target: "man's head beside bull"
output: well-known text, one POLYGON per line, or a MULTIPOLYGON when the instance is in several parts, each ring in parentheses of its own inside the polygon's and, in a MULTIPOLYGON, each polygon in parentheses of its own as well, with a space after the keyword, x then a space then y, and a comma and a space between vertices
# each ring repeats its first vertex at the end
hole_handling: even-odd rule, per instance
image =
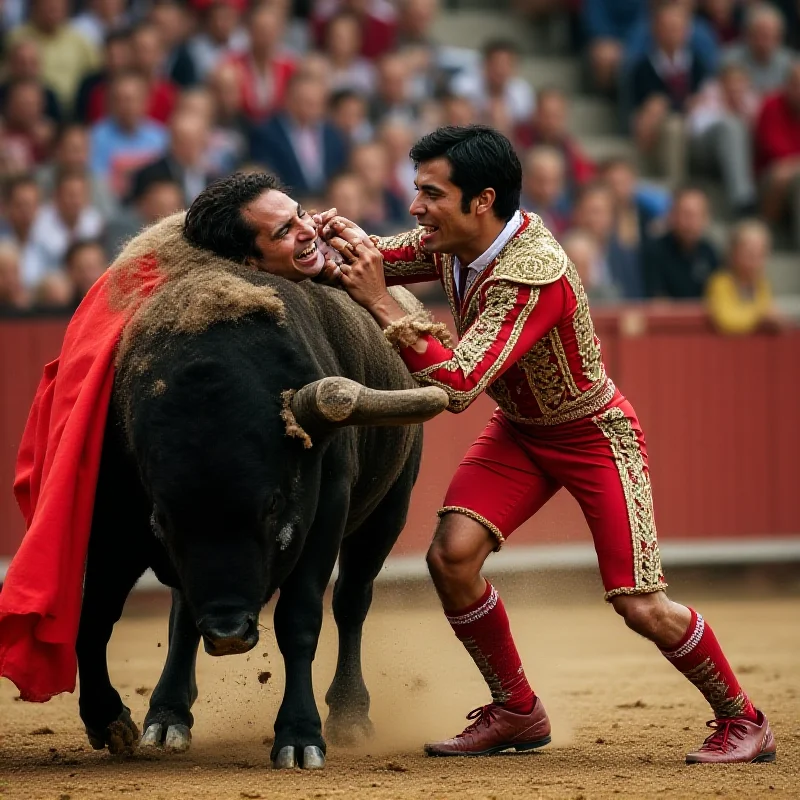
POLYGON ((183 235, 192 244, 235 262, 297 282, 318 276, 325 266, 324 245, 317 240, 317 227, 310 213, 288 195, 275 177, 263 172, 251 173, 235 173, 212 184, 200 193, 187 212, 183 235))

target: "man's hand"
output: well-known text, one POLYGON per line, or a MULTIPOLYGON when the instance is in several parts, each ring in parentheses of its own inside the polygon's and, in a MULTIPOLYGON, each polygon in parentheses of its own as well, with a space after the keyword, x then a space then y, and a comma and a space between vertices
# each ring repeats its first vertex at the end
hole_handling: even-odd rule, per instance
POLYGON ((354 300, 372 313, 391 299, 386 286, 383 269, 383 257, 368 236, 346 220, 337 217, 327 223, 330 228, 328 244, 341 254, 343 260, 339 267, 341 274, 341 284, 354 300))

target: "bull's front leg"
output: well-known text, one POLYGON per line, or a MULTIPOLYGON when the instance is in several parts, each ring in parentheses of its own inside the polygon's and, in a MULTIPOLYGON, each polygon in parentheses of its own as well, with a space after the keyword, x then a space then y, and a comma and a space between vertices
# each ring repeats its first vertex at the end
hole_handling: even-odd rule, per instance
POLYGON ((152 694, 141 743, 143 747, 162 747, 171 752, 184 752, 190 748, 193 717, 190 709, 197 697, 196 670, 196 658, 200 635, 186 600, 180 590, 172 589, 172 605, 169 622, 169 650, 163 672, 152 694))
POLYGON ((275 722, 275 738, 271 754, 274 768, 291 768, 298 766, 308 769, 322 768, 325 763, 326 744, 323 738, 321 720, 313 694, 312 667, 322 623, 322 606, 324 593, 335 563, 346 518, 346 492, 337 493, 341 500, 336 508, 320 506, 296 567, 281 588, 274 619, 276 639, 284 659, 285 673, 284 697, 275 722))

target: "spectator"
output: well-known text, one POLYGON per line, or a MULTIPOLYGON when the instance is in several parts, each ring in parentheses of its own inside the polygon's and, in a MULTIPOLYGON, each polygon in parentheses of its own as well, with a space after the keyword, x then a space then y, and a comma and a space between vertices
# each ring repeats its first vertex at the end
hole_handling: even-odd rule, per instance
POLYGON ((364 229, 369 224, 364 216, 366 190, 362 180, 358 175, 352 172, 343 172, 332 178, 328 186, 324 204, 326 208, 336 208, 339 214, 355 222, 364 229))
POLYGON ((116 76, 110 87, 110 115, 93 126, 90 135, 90 162, 92 173, 107 183, 115 197, 122 198, 127 193, 130 173, 164 152, 168 142, 167 132, 162 125, 146 117, 146 81, 136 73, 129 72, 116 76))
POLYGON ((648 0, 640 3, 641 14, 627 37, 623 58, 623 68, 629 67, 657 49, 654 32, 654 21, 659 12, 659 8, 665 4, 681 6, 687 18, 687 48, 694 53, 701 53, 708 69, 712 74, 717 71, 720 58, 719 44, 713 29, 704 19, 694 16, 696 0, 648 0))
POLYGON ((638 248, 625 245, 619 241, 615 230, 614 197, 609 186, 600 181, 593 181, 581 187, 576 200, 574 215, 574 228, 592 237, 598 249, 598 257, 594 263, 591 278, 592 286, 605 288, 600 291, 614 294, 626 299, 636 299, 644 297, 644 284, 641 269, 638 248))
POLYGON ((188 34, 191 24, 187 9, 179 0, 154 0, 150 8, 148 18, 149 22, 161 32, 166 55, 163 65, 163 75, 181 88, 193 87, 198 81, 197 69, 187 43, 188 34))
POLYGON ((416 137, 412 128, 403 122, 396 120, 388 120, 380 128, 378 132, 378 139, 384 146, 389 162, 389 176, 387 184, 392 195, 400 199, 406 207, 410 206, 417 193, 414 184, 416 176, 416 170, 408 155, 416 137))
POLYGON ((4 194, 4 213, 0 217, 0 239, 9 240, 16 246, 22 259, 29 247, 33 225, 39 211, 41 200, 40 190, 34 177, 30 175, 21 175, 11 179, 6 186, 4 194))
POLYGON ((642 262, 648 296, 682 299, 698 299, 702 297, 709 277, 719 265, 718 253, 708 237, 709 217, 709 207, 707 197, 703 191, 694 187, 684 187, 675 193, 667 232, 660 237, 646 244, 643 250, 642 262))
POLYGON ((568 196, 573 197, 578 187, 594 177, 596 168, 593 162, 585 156, 576 140, 570 135, 568 127, 568 103, 566 95, 560 89, 548 88, 540 91, 536 108, 530 119, 517 127, 516 134, 517 146, 525 150, 536 145, 547 145, 559 150, 564 158, 566 186, 568 196))
POLYGON ((105 251, 112 262, 118 255, 125 243, 145 227, 154 223, 163 218, 179 211, 183 208, 182 193, 181 187, 172 180, 154 182, 148 185, 132 207, 123 208, 111 218, 106 226, 102 240, 105 251))
POLYGON ((175 114, 186 113, 199 116, 208 132, 207 142, 204 159, 208 172, 215 177, 230 173, 240 164, 246 154, 247 142, 243 132, 243 126, 240 120, 227 121, 220 115, 220 105, 216 96, 206 88, 198 87, 182 91, 175 114))
POLYGON ((598 271, 597 266, 601 258, 600 249, 595 239, 589 234, 580 230, 574 229, 565 235, 561 243, 566 254, 575 267, 590 302, 596 303, 619 301, 619 294, 617 289, 613 284, 597 282, 598 271))
POLYGON ((518 74, 519 64, 519 50, 514 42, 503 40, 496 40, 488 43, 483 50, 483 63, 482 72, 469 72, 456 76, 451 87, 455 93, 470 98, 479 115, 485 120, 498 123, 494 126, 508 130, 530 118, 535 104, 535 95, 530 83, 518 74))
POLYGON ((410 226, 412 222, 404 197, 399 196, 392 190, 389 158, 386 147, 381 142, 365 143, 353 149, 350 160, 350 169, 361 178, 364 188, 364 217, 367 222, 366 229, 379 235, 390 234, 410 226))
POLYGON ((73 243, 65 254, 64 267, 73 287, 74 292, 71 304, 76 307, 106 270, 107 264, 107 258, 104 248, 99 240, 84 240, 73 243))
POLYGON ((641 16, 642 0, 584 0, 582 11, 583 28, 588 42, 588 64, 591 84, 596 89, 607 94, 613 93, 616 88, 618 71, 623 57, 623 45, 641 16))
POLYGON ((129 21, 125 8, 125 0, 88 0, 88 8, 78 15, 72 22, 73 27, 98 50, 101 48, 106 38, 111 32, 125 27, 129 21))
POLYGON ((723 64, 737 64, 746 71, 755 90, 762 95, 776 91, 786 82, 792 58, 791 52, 782 45, 784 33, 784 22, 781 13, 768 3, 757 3, 749 6, 746 17, 744 42, 732 46, 723 53, 723 64))
POLYGON ((727 268, 714 273, 709 280, 706 291, 706 299, 712 322, 721 333, 732 335, 744 335, 762 331, 774 331, 779 329, 782 323, 773 303, 772 290, 766 274, 766 266, 770 249, 770 234, 765 225, 757 220, 746 220, 738 224, 731 232, 727 268))
POLYGON ((71 112, 76 91, 82 78, 97 66, 99 59, 97 50, 86 38, 71 26, 68 19, 68 0, 31 0, 30 21, 13 30, 9 36, 10 46, 21 40, 30 40, 36 44, 42 59, 42 79, 56 92, 62 109, 71 112))
POLYGON ((200 30, 188 41, 188 49, 194 63, 198 80, 204 81, 220 62, 235 54, 245 52, 248 45, 248 34, 240 25, 242 10, 246 4, 232 0, 213 0, 202 9, 200 16, 200 30))
POLYGON ((197 196, 213 179, 205 160, 209 135, 207 120, 197 114, 184 112, 173 117, 169 125, 170 137, 169 148, 164 155, 141 168, 133 174, 131 182, 131 195, 135 201, 145 190, 150 183, 171 180, 181 186, 183 197, 183 205, 188 208, 197 196))
POLYGON ((469 98, 455 94, 451 92, 446 92, 440 97, 441 121, 441 125, 465 126, 477 123, 478 117, 475 107, 469 98))
POLYGON ((351 146, 369 141, 373 138, 374 131, 368 117, 368 107, 366 99, 361 95, 350 90, 341 90, 332 94, 329 105, 329 118, 331 123, 351 146))
POLYGON ((657 6, 653 14, 653 28, 654 50, 634 63, 631 77, 633 106, 635 110, 634 125, 634 136, 638 147, 643 154, 653 156, 660 138, 665 138, 661 155, 663 170, 674 183, 680 181, 685 171, 685 147, 682 115, 690 107, 699 88, 711 73, 704 52, 692 46, 689 38, 690 18, 684 5, 673 1, 657 6))
POLYGON ((44 113, 53 122, 57 124, 62 120, 61 108, 57 97, 54 91, 43 82, 41 72, 41 60, 37 45, 31 40, 21 39, 11 46, 7 54, 5 75, 3 81, 0 85, 0 107, 4 107, 9 85, 19 79, 34 80, 43 87, 45 103, 44 113))
POLYGON ((150 118, 163 123, 169 120, 177 100, 178 86, 165 77, 166 54, 161 32, 154 24, 142 23, 135 28, 132 35, 133 57, 133 67, 145 78, 147 85, 147 113, 150 118))
POLYGON ((547 227, 558 239, 568 228, 570 210, 565 193, 565 166, 563 154, 560 150, 547 145, 539 145, 530 149, 523 157, 522 208, 540 216, 547 227))
POLYGON ((419 108, 411 97, 411 84, 408 60, 401 53, 391 53, 381 57, 377 63, 377 89, 370 105, 370 120, 375 126, 390 117, 400 120, 408 124, 415 124, 419 116, 419 108))
POLYGON ((64 172, 87 172, 90 185, 90 199, 91 205, 109 215, 114 212, 117 202, 104 181, 89 173, 89 135, 86 128, 78 124, 71 124, 62 128, 55 143, 53 158, 39 168, 36 173, 36 179, 44 196, 50 196, 55 188, 57 174, 64 172))
POLYGON ((71 282, 65 272, 53 272, 46 275, 36 287, 33 293, 33 306, 35 310, 44 311, 67 311, 73 309, 73 302, 74 290, 71 282))
POLYGON ((367 95, 373 92, 376 80, 374 65, 361 55, 361 26, 358 17, 350 12, 339 12, 328 21, 325 37, 325 53, 330 63, 330 88, 335 91, 349 89, 367 95))
POLYGON ((394 49, 397 33, 396 11, 393 4, 387 0, 319 0, 315 4, 310 21, 314 40, 317 48, 322 48, 329 22, 340 11, 351 11, 359 19, 361 27, 362 54, 365 58, 376 59, 394 49))
POLYGON ((609 187, 614 198, 615 220, 615 230, 618 241, 625 247, 638 248, 657 234, 657 227, 669 210, 670 198, 669 193, 652 185, 640 184, 634 162, 622 157, 608 159, 600 166, 600 176, 609 187))
POLYGON ((39 210, 31 230, 29 244, 22 262, 22 280, 26 288, 31 289, 38 285, 46 275, 62 268, 65 255, 70 245, 79 240, 99 237, 103 231, 104 221, 101 212, 90 204, 89 186, 86 173, 74 171, 60 174, 57 178, 52 202, 46 204, 39 210))
POLYGON ((35 79, 29 78, 18 78, 7 87, 4 108, 4 125, 0 131, 0 146, 15 153, 20 170, 28 171, 35 165, 40 164, 48 157, 54 134, 54 124, 45 114, 45 98, 43 86, 35 79))
POLYGON ((9 240, 0 239, 0 314, 24 310, 28 304, 28 297, 21 282, 20 255, 19 250, 15 244, 9 240))
POLYGON ((758 96, 752 89, 748 75, 742 67, 731 62, 723 67, 717 80, 706 82, 687 118, 691 159, 701 170, 721 174, 729 204, 737 216, 747 216, 754 212, 756 205, 756 191, 753 164, 752 127, 759 108, 758 96))
POLYGON ((295 60, 280 51, 281 39, 285 29, 285 14, 278 6, 261 3, 253 8, 248 18, 249 50, 232 56, 227 61, 237 69, 239 91, 242 111, 251 122, 260 122, 283 108, 289 80, 295 70, 295 60))
POLYGON ((325 119, 326 97, 324 86, 314 79, 298 72, 290 81, 285 110, 252 130, 250 152, 254 160, 269 167, 278 177, 298 195, 306 197, 323 191, 327 182, 345 163, 347 156, 347 145, 340 133, 325 119))
POLYGON ((793 224, 796 247, 800 250, 800 60, 793 63, 782 91, 766 100, 756 123, 755 140, 757 167, 763 177, 764 188, 762 205, 764 214, 771 222, 779 223, 790 210, 793 216, 793 224))
POLYGON ((104 43, 102 63, 100 69, 90 73, 83 78, 79 87, 75 103, 75 118, 86 124, 97 122, 107 113, 107 87, 114 77, 133 68, 133 51, 131 33, 127 29, 110 33, 104 43))
POLYGON ((714 33, 717 41, 721 45, 730 45, 739 40, 743 29, 743 3, 738 0, 702 0, 699 4, 699 16, 706 21, 714 33))

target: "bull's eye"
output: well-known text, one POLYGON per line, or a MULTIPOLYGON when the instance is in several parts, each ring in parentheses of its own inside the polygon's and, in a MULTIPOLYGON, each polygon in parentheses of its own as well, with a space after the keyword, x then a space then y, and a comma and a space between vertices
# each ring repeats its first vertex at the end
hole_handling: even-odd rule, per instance
POLYGON ((267 515, 274 516, 280 513, 284 505, 284 501, 281 492, 277 491, 273 495, 267 509, 267 515))

